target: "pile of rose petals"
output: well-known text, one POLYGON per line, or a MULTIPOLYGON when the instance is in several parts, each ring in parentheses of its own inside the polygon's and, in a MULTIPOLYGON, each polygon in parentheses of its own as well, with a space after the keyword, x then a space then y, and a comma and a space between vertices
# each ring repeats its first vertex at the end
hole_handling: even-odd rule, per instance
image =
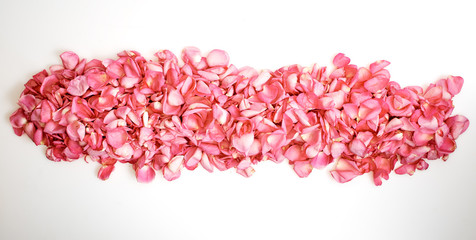
POLYGON ((211 173, 215 168, 221 171, 233 168, 240 174, 247 177, 254 173, 253 165, 266 160, 277 162, 288 161, 300 178, 308 176, 314 168, 320 169, 336 161, 331 174, 338 182, 346 182, 367 172, 372 172, 375 185, 381 185, 382 179, 388 179, 390 172, 412 175, 416 169, 425 170, 428 166, 427 160, 446 159, 456 148, 455 139, 468 128, 469 120, 461 115, 451 116, 453 108, 452 98, 460 92, 464 80, 460 77, 450 76, 424 88, 418 86, 400 87, 398 83, 390 81, 390 73, 384 68, 390 63, 384 60, 372 63, 368 68, 351 65, 349 57, 339 54, 332 60, 336 68, 329 71, 325 67, 290 65, 274 71, 264 70, 259 71, 250 67, 239 68, 229 63, 229 55, 221 50, 213 50, 204 57, 196 47, 187 47, 182 52, 183 64, 168 49, 156 53, 157 60, 147 60, 136 51, 123 51, 114 59, 85 61, 72 52, 61 53, 62 65, 55 65, 34 75, 26 84, 18 103, 21 107, 11 115, 10 120, 16 135, 27 134, 36 145, 47 145, 46 156, 53 161, 71 161, 81 158, 101 163, 98 178, 107 180, 117 162, 132 164, 139 182, 151 182, 158 171, 169 181, 179 177, 183 169, 194 170, 199 165, 211 173))

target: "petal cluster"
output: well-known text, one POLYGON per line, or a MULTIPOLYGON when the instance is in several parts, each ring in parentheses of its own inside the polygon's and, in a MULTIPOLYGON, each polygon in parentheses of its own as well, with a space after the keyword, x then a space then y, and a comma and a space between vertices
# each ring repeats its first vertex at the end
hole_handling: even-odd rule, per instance
POLYGON ((446 159, 456 148, 456 138, 468 128, 469 120, 461 115, 451 115, 453 108, 452 98, 460 92, 464 80, 460 77, 450 76, 424 88, 416 86, 404 87, 390 80, 390 73, 384 68, 390 63, 384 60, 372 63, 368 68, 351 65, 348 57, 340 53, 333 60, 334 68, 329 71, 326 67, 290 65, 273 71, 246 67, 238 68, 229 62, 229 54, 216 48, 205 55, 196 47, 187 47, 182 51, 180 61, 171 51, 163 50, 155 54, 156 60, 147 60, 136 51, 123 51, 114 59, 86 61, 71 51, 61 54, 62 65, 56 65, 35 75, 27 82, 18 102, 20 108, 11 115, 10 120, 15 133, 20 136, 25 132, 36 145, 47 145, 46 156, 53 161, 71 161, 82 158, 100 163, 98 178, 107 180, 118 162, 132 164, 139 182, 150 182, 158 173, 168 180, 178 179, 184 169, 193 170, 200 166, 208 171, 233 169, 247 178, 254 173, 253 165, 266 160, 277 162, 287 161, 300 177, 307 177, 315 168, 320 169, 335 161, 335 166, 331 173, 338 182, 347 182, 360 175, 371 172, 377 186, 393 172, 412 175, 417 170, 425 170, 428 166, 427 160, 446 159))

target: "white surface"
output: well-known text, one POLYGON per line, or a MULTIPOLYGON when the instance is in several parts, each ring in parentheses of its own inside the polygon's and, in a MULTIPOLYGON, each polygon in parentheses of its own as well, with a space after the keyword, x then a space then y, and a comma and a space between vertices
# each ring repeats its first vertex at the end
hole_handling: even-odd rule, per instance
POLYGON ((396 1, 392 4, 385 4, 380 1, 328 1, 324 3, 296 1, 271 1, 267 4, 256 1, 192 1, 188 2, 174 1, 1 1, 0 6, 0 73, 1 111, 0 208, 0 239, 476 239, 476 168, 474 140, 476 119, 475 46, 474 25, 476 18, 470 1, 451 1, 420 3, 412 1, 396 1), (149 185, 136 183, 131 167, 119 164, 107 182, 96 179, 98 164, 79 161, 71 163, 55 163, 45 159, 44 148, 35 146, 26 136, 15 137, 8 121, 9 115, 17 108, 16 102, 24 84, 35 73, 52 64, 60 63, 59 55, 62 51, 71 50, 86 58, 110 58, 123 49, 137 50, 150 59, 158 49, 169 49, 178 55, 183 46, 196 45, 205 52, 215 48, 228 50, 232 63, 238 66, 249 65, 258 68, 275 68, 292 63, 329 65, 335 53, 344 52, 356 65, 366 65, 378 59, 386 59, 393 63, 389 67, 393 79, 404 85, 424 85, 450 74, 463 76, 466 81, 462 91, 455 99, 455 113, 464 113, 471 121, 470 129, 457 140, 458 148, 446 162, 432 161, 428 170, 410 177, 394 175, 380 187, 375 187, 368 176, 360 177, 346 184, 337 184, 326 171, 314 171, 309 178, 299 179, 287 164, 262 163, 257 166, 255 175, 248 180, 231 171, 208 173, 200 169, 193 172, 185 171, 177 181, 169 182, 159 178, 149 185))

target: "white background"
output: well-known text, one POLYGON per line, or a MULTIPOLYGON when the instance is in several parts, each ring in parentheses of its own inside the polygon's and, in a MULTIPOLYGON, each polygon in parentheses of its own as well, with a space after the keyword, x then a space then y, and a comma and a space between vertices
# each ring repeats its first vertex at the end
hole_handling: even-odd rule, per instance
POLYGON ((393 5, 378 1, 296 1, 189 1, 31 1, 1 1, 0 6, 0 74, 1 111, 0 204, 0 239, 476 239, 476 149, 474 140, 476 119, 475 28, 476 19, 471 1, 394 1, 393 5), (285 162, 279 165, 269 162, 259 164, 253 177, 246 179, 232 171, 208 173, 202 169, 183 172, 182 177, 171 183, 159 177, 150 184, 137 184, 131 166, 118 164, 110 179, 104 182, 96 178, 98 164, 81 161, 70 163, 55 163, 46 159, 43 147, 37 147, 25 136, 15 137, 7 118, 17 107, 16 102, 25 82, 34 74, 50 65, 60 63, 59 54, 66 50, 71 50, 88 59, 114 58, 116 53, 125 49, 137 50, 148 58, 161 49, 169 49, 178 55, 184 46, 196 45, 205 52, 218 48, 227 50, 234 65, 274 69, 292 63, 329 65, 334 55, 343 51, 355 64, 365 66, 376 60, 385 59, 393 63, 388 67, 393 79, 404 85, 425 85, 451 74, 463 76, 466 81, 461 93, 454 99, 455 113, 465 114, 473 124, 457 141, 458 147, 447 162, 431 160, 429 169, 411 177, 392 174, 380 187, 374 187, 370 176, 363 176, 345 184, 336 183, 327 171, 315 171, 306 179, 299 179, 285 162))

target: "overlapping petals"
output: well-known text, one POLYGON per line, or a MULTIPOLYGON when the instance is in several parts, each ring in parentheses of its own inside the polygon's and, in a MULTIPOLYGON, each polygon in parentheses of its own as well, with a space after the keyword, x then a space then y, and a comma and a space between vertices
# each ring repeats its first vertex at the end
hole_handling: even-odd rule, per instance
POLYGON ((36 145, 47 145, 46 156, 53 161, 71 161, 82 158, 100 163, 98 178, 105 180, 109 178, 118 162, 132 164, 139 182, 151 182, 158 173, 168 180, 178 179, 184 169, 191 170, 201 167, 208 171, 233 169, 247 178, 254 173, 253 165, 266 160, 277 162, 287 161, 299 177, 306 177, 315 169, 321 169, 335 161, 335 166, 330 174, 339 182, 347 182, 358 176, 372 172, 375 185, 379 185, 394 171, 398 174, 412 174, 417 170, 428 169, 427 161, 441 158, 445 161, 456 148, 456 140, 469 126, 468 119, 460 115, 451 115, 454 108, 452 98, 461 91, 463 81, 462 77, 450 76, 424 88, 415 86, 401 88, 398 83, 390 81, 390 74, 385 68, 390 62, 383 60, 372 63, 368 68, 352 65, 349 58, 340 52, 333 60, 335 68, 330 71, 325 67, 290 65, 274 71, 264 70, 258 71, 250 67, 236 68, 225 51, 216 49, 204 55, 195 46, 183 49, 181 56, 182 64, 174 54, 167 50, 156 53, 157 60, 147 60, 135 51, 123 51, 114 59, 85 61, 72 52, 61 53, 62 65, 56 65, 35 75, 27 82, 18 102, 20 107, 9 118, 16 135, 26 133, 36 145))

